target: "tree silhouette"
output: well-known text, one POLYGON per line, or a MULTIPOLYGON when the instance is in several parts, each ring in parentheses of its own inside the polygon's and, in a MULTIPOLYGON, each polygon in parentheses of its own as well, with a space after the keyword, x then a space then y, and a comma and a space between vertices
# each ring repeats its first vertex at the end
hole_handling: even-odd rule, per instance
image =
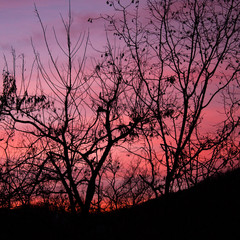
MULTIPOLYGON (((210 175, 224 167, 230 162, 230 158, 223 157, 223 147, 239 123, 239 118, 228 116, 233 106, 222 105, 223 113, 227 116, 215 122, 215 126, 207 125, 204 115, 209 107, 218 102, 222 93, 239 78, 239 16, 240 6, 238 1, 224 1, 220 0, 206 1, 188 0, 176 1, 168 0, 160 1, 148 0, 146 9, 142 8, 139 0, 125 5, 119 1, 109 1, 116 14, 112 16, 107 14, 101 17, 108 25, 108 31, 113 33, 119 40, 119 45, 122 46, 126 69, 124 78, 135 90, 141 104, 152 113, 148 127, 144 126, 140 132, 145 142, 143 151, 137 155, 148 163, 151 177, 142 176, 142 180, 148 184, 157 195, 163 193, 163 189, 166 194, 176 187, 180 188, 195 184, 198 180, 210 175)), ((133 147, 131 152, 136 152, 133 147)))
POLYGON ((69 2, 69 12, 67 21, 62 20, 67 39, 66 46, 60 45, 55 29, 54 34, 57 45, 65 57, 66 62, 60 64, 54 56, 49 43, 46 29, 36 7, 35 11, 41 26, 50 63, 49 70, 44 65, 33 43, 36 67, 38 74, 36 94, 32 94, 26 81, 21 81, 21 87, 17 90, 17 76, 13 76, 7 72, 4 73, 3 92, 1 99, 1 115, 13 121, 14 126, 9 126, 17 131, 32 137, 31 146, 35 148, 39 157, 34 159, 33 165, 26 159, 29 165, 37 168, 36 178, 32 178, 33 182, 39 183, 39 179, 47 180, 53 194, 65 194, 68 198, 72 213, 79 209, 86 216, 89 212, 96 189, 96 182, 103 167, 109 156, 111 150, 117 145, 135 138, 135 128, 143 121, 144 115, 135 110, 133 95, 126 95, 130 88, 122 80, 120 71, 107 62, 108 72, 102 72, 106 60, 95 67, 91 73, 85 74, 84 70, 86 58, 85 57, 88 40, 88 36, 80 35, 74 45, 71 34, 72 19, 70 1, 69 2), (78 55, 82 52, 81 59, 78 55))

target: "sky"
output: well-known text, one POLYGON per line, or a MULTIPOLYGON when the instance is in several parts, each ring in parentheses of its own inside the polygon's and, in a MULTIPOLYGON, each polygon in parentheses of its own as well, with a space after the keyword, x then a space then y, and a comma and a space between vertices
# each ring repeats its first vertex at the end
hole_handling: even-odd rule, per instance
MULTIPOLYGON (((43 22, 44 26, 47 26, 47 32, 51 37, 52 31, 52 27, 54 27, 60 36, 63 31, 63 26, 61 23, 61 19, 60 14, 67 18, 68 10, 68 0, 0 0, 0 33, 1 31, 0 40, 0 71, 2 71, 4 63, 3 62, 3 54, 8 56, 11 52, 11 48, 15 49, 17 54, 23 53, 27 57, 33 57, 33 52, 31 44, 31 37, 33 42, 39 52, 43 51, 45 46, 44 45, 43 37, 39 22, 34 9, 34 5, 35 3, 43 22)), ((99 16, 99 14, 110 10, 105 0, 72 0, 71 3, 72 13, 74 22, 73 27, 73 31, 77 34, 90 31, 90 38, 95 39, 96 45, 103 40, 101 32, 105 28, 93 24, 91 25, 87 20, 91 17, 99 16)))
MULTIPOLYGON (((42 19, 43 23, 47 28, 47 32, 49 39, 53 38, 52 29, 54 26, 59 37, 60 36, 64 36, 64 28, 61 22, 60 14, 62 14, 65 19, 68 15, 68 0, 0 0, 0 69, 1 73, 5 67, 3 55, 5 54, 11 64, 11 48, 15 49, 17 55, 24 53, 28 70, 28 72, 34 58, 33 49, 31 43, 31 38, 37 51, 42 54, 43 58, 47 55, 46 48, 44 44, 42 31, 38 19, 34 10, 34 4, 35 4, 42 19)), ((96 21, 92 24, 88 22, 88 18, 93 18, 105 13, 111 13, 112 9, 106 4, 106 0, 71 0, 71 6, 74 23, 72 28, 74 37, 81 33, 87 33, 89 30, 90 36, 90 40, 97 49, 102 48, 106 42, 106 36, 104 30, 104 24, 100 21, 96 21)), ((212 117, 211 110, 208 115, 210 120, 212 117)), ((52 41, 53 45, 52 46, 56 47, 56 42, 52 41)), ((91 53, 91 49, 88 49, 88 53, 91 53)), ((93 50, 92 53, 97 54, 93 50)), ((58 53, 57 51, 55 58, 58 53)))
MULTIPOLYGON (((11 48, 15 49, 17 55, 24 54, 27 62, 26 64, 29 72, 29 70, 34 58, 33 48, 31 44, 31 38, 36 49, 44 57, 41 59, 48 59, 46 56, 47 54, 42 32, 34 7, 35 4, 45 27, 47 27, 47 33, 50 40, 53 40, 52 28, 55 27, 58 36, 64 36, 64 28, 61 22, 61 18, 60 13, 65 19, 68 15, 68 0, 0 0, 0 71, 2 72, 5 67, 4 60, 4 54, 7 58, 11 58, 11 48)), ((97 49, 102 48, 106 42, 106 35, 104 29, 104 24, 100 21, 96 21, 92 24, 88 22, 88 19, 97 17, 101 14, 107 13, 110 14, 112 10, 106 3, 106 0, 71 0, 71 6, 74 23, 72 28, 74 37, 81 33, 87 33, 89 30, 90 40, 97 49)), ((204 120, 208 123, 208 127, 214 125, 216 120, 216 116, 222 116, 218 114, 215 111, 222 106, 213 104, 205 111, 204 120)), ((97 53, 89 48, 88 53, 97 53)), ((52 41, 54 47, 56 47, 56 43, 52 41)), ((55 57, 59 53, 55 52, 55 57)), ((11 59, 9 61, 11 64, 11 59)))

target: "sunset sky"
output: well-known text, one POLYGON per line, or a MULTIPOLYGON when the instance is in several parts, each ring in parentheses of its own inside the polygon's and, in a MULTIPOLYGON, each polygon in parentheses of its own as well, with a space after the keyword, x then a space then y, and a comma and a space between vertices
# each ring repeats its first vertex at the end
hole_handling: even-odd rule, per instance
MULTIPOLYGON (((47 26, 48 33, 51 38, 52 28, 54 26, 59 36, 63 35, 63 26, 61 23, 60 13, 63 17, 67 17, 68 11, 68 0, 20 0, 0 0, 0 30, 1 34, 0 41, 0 48, 1 56, 7 55, 11 52, 11 48, 15 49, 17 54, 25 53, 26 59, 29 57, 33 57, 33 52, 31 44, 31 37, 33 40, 34 44, 39 52, 43 51, 44 44, 41 29, 36 15, 34 11, 34 4, 36 4, 44 25, 47 26)), ((90 32, 90 38, 97 44, 101 42, 104 35, 104 29, 103 25, 100 27, 95 24, 90 24, 87 20, 91 17, 96 17, 100 14, 110 10, 110 9, 105 0, 90 0, 86 1, 80 0, 72 0, 71 4, 74 23, 73 26, 73 33, 80 34, 78 33, 90 32)), ((0 68, 3 69, 3 58, 0 56, 0 68)))
MULTIPOLYGON (((53 38, 53 33, 52 29, 54 26, 60 39, 62 38, 63 44, 65 39, 63 23, 62 25, 61 20, 60 13, 65 19, 68 15, 68 0, 4 0, 0 0, 0 30, 1 34, 0 41, 0 72, 5 68, 3 54, 10 60, 8 60, 11 65, 11 48, 15 49, 17 55, 23 54, 25 55, 27 71, 29 70, 34 58, 33 49, 31 45, 31 38, 37 51, 41 54, 42 60, 47 59, 47 53, 44 43, 42 31, 34 9, 34 5, 35 3, 44 24, 47 28, 47 32, 49 40, 54 40, 51 42, 53 48, 56 47, 56 43, 53 38)), ((75 37, 82 33, 87 35, 89 30, 90 41, 97 50, 102 50, 106 42, 106 35, 104 29, 104 23, 100 21, 94 21, 92 24, 88 22, 88 18, 95 18, 102 14, 106 13, 110 14, 112 10, 106 3, 106 0, 71 0, 71 6, 74 23, 72 27, 72 32, 75 37)), ((205 118, 209 118, 210 123, 216 113, 217 112, 211 110, 216 106, 211 105, 205 118)), ((91 57, 97 54, 89 45, 88 50, 88 56, 91 57)), ((145 1, 141 1, 142 7, 145 1)), ((58 53, 56 52, 56 58, 58 53)))

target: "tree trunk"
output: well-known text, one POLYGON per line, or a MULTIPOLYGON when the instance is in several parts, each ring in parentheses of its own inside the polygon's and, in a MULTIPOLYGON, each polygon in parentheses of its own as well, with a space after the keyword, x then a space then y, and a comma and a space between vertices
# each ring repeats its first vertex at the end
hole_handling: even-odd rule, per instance
POLYGON ((171 172, 167 174, 165 184, 165 195, 168 195, 170 192, 170 185, 172 181, 172 177, 171 174, 172 176, 171 172))

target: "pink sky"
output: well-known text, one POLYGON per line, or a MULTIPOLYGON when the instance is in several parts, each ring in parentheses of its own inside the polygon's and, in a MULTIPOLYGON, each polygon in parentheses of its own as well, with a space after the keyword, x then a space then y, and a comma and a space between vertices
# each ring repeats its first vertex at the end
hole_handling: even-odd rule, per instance
MULTIPOLYGON (((38 52, 44 57, 46 53, 46 49, 44 44, 42 32, 35 12, 34 11, 34 3, 35 3, 41 16, 44 25, 48 27, 48 33, 51 39, 52 35, 52 27, 54 26, 57 32, 60 37, 65 37, 63 33, 63 26, 60 17, 60 12, 65 17, 67 17, 68 11, 68 0, 0 0, 0 33, 1 31, 0 40, 0 71, 2 71, 4 67, 3 54, 4 54, 10 57, 11 47, 15 48, 17 54, 24 53, 28 66, 32 63, 34 55, 33 52, 30 39, 32 38, 38 52)), ((87 21, 89 17, 97 17, 101 13, 106 13, 110 14, 112 10, 106 3, 106 0, 71 0, 72 10, 74 21, 73 30, 75 35, 85 31, 86 33, 89 29, 90 35, 90 39, 97 49, 102 48, 106 43, 106 39, 103 22, 99 21, 99 22, 94 21, 92 24, 87 21)), ((92 56, 93 51, 89 48, 88 53, 92 56)), ((128 2, 131 0, 121 0, 124 2, 128 2)), ((57 47, 54 41, 52 46, 57 47)), ((209 118, 211 119, 212 114, 208 114, 209 118)), ((213 109, 216 106, 210 105, 213 109)), ((140 3, 144 4, 145 0, 140 3)), ((27 71, 29 71, 29 67, 28 67, 27 71)))
MULTIPOLYGON (((35 3, 41 16, 43 22, 48 28, 50 36, 54 25, 60 36, 63 29, 60 17, 60 13, 66 18, 68 11, 68 0, 0 0, 0 30, 1 34, 0 41, 0 50, 1 54, 0 59, 0 72, 3 68, 3 54, 9 55, 12 46, 16 50, 17 54, 24 53, 28 57, 33 57, 33 55, 30 38, 33 38, 34 43, 40 53, 43 49, 43 39, 39 23, 34 10, 34 3, 35 3)), ((104 28, 99 28, 87 22, 89 17, 95 17, 99 14, 111 10, 104 0, 89 0, 85 1, 73 0, 71 2, 74 21, 73 31, 79 32, 83 32, 89 29, 91 38, 98 41, 96 42, 104 40, 99 36, 103 36, 100 31, 104 31, 104 28), (98 37, 95 35, 98 34, 98 37)))
MULTIPOLYGON (((31 39, 32 37, 37 50, 43 57, 46 53, 46 49, 44 44, 42 32, 35 12, 34 11, 34 3, 35 3, 41 16, 44 25, 48 27, 49 36, 52 36, 52 27, 54 26, 59 36, 64 37, 63 28, 60 17, 60 13, 65 17, 67 17, 68 11, 68 0, 0 0, 0 69, 1 73, 4 68, 3 54, 10 56, 11 48, 12 46, 18 54, 24 53, 26 57, 27 65, 31 65, 34 56, 31 44, 31 39)), ((111 13, 112 9, 106 4, 106 0, 71 0, 72 10, 74 21, 73 30, 75 34, 90 30, 90 39, 97 49, 102 48, 106 43, 106 39, 103 22, 99 21, 92 24, 87 21, 89 17, 97 17, 101 13, 111 13)), ((221 120, 221 115, 216 113, 216 109, 222 111, 221 106, 217 103, 213 102, 208 109, 204 111, 204 120, 207 124, 206 126, 211 129, 215 122, 221 120)), ((89 49, 89 53, 91 54, 91 49, 89 49)), ((29 72, 29 66, 27 70, 29 72)))

